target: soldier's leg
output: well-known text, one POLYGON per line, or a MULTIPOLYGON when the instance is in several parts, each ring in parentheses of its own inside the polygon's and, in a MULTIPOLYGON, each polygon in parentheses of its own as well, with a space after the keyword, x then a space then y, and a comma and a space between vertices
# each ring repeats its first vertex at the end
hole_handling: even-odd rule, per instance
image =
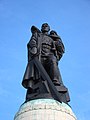
POLYGON ((51 56, 49 59, 50 67, 50 76, 54 84, 61 85, 63 85, 62 79, 60 73, 58 66, 57 60, 55 56, 51 56))

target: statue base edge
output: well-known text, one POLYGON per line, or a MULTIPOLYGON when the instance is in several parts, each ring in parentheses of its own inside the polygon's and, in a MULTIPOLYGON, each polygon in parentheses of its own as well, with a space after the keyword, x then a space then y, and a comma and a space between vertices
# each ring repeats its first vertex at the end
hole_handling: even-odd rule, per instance
POLYGON ((76 117, 72 110, 70 106, 64 103, 61 103, 53 99, 35 99, 37 100, 32 100, 22 104, 19 109, 19 110, 16 114, 14 118, 14 120, 59 120, 57 119, 61 118, 61 120, 76 120, 76 117))

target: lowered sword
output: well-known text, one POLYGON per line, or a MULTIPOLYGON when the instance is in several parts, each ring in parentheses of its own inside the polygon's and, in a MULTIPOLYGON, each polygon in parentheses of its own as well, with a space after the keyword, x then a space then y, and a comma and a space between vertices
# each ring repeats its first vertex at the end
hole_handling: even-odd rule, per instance
POLYGON ((60 96, 59 93, 56 88, 52 82, 51 78, 49 76, 43 66, 40 62, 37 57, 34 57, 33 60, 33 62, 37 68, 40 72, 43 79, 46 80, 47 80, 48 85, 50 89, 50 92, 53 93, 57 101, 58 100, 60 103, 61 101, 61 100, 59 96, 60 96))

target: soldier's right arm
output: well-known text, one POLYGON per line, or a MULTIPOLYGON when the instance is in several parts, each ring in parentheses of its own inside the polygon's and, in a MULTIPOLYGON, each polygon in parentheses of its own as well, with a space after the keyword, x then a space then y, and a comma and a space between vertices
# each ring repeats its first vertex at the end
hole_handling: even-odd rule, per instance
POLYGON ((28 48, 28 52, 30 56, 31 54, 31 57, 36 54, 37 54, 37 39, 33 34, 27 46, 28 48))

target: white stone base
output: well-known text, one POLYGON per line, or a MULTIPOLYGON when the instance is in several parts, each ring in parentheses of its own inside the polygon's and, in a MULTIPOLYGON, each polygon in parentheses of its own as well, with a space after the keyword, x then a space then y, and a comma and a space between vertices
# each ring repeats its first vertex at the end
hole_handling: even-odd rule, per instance
POLYGON ((76 120, 76 118, 73 112, 72 111, 72 110, 67 104, 58 102, 58 101, 51 99, 36 99, 38 100, 33 100, 26 103, 22 104, 19 110, 15 116, 14 120, 76 120))

